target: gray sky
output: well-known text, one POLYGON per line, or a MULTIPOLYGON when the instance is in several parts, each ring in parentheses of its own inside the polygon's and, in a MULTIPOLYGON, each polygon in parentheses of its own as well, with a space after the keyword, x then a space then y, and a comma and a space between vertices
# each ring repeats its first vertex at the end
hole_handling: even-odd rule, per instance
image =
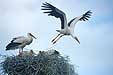
POLYGON ((91 18, 86 22, 78 22, 76 25, 75 29, 75 33, 79 38, 81 43, 80 45, 74 40, 70 37, 64 37, 57 42, 58 43, 51 48, 53 48, 59 50, 62 54, 70 56, 71 62, 80 66, 79 69, 79 74, 82 75, 112 75, 113 73, 113 46, 113 0, 92 0, 94 1, 88 0, 0 0, 0 48, 1 48, 0 52, 6 54, 10 53, 9 52, 13 54, 19 50, 13 51, 5 51, 5 49, 6 45, 10 42, 13 37, 25 35, 29 32, 33 33, 38 39, 39 40, 34 40, 33 42, 30 46, 26 46, 26 48, 30 49, 39 50, 43 50, 49 48, 51 45, 51 39, 57 34, 56 29, 60 29, 60 20, 55 18, 56 17, 48 17, 47 14, 43 14, 41 10, 41 6, 43 2, 48 2, 65 12, 68 20, 69 21, 73 18, 82 14, 91 9, 93 13, 91 18))

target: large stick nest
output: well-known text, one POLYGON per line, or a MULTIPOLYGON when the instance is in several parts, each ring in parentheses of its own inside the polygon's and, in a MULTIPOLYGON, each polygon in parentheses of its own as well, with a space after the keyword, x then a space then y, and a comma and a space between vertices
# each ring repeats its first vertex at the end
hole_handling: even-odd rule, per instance
POLYGON ((64 57, 62 56, 58 53, 49 54, 45 54, 45 52, 41 52, 35 56, 10 56, 6 58, 2 65, 3 65, 4 72, 8 74, 9 75, 76 75, 75 71, 74 73, 74 69, 73 64, 72 66, 69 62, 69 58, 68 57, 64 57))

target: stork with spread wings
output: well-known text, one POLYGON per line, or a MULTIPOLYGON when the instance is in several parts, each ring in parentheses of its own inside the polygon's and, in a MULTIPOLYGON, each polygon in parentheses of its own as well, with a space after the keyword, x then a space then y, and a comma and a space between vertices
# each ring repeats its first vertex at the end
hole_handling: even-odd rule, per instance
POLYGON ((43 12, 48 14, 48 16, 53 16, 57 18, 60 18, 61 22, 61 30, 55 30, 60 33, 52 40, 53 44, 54 44, 63 36, 68 35, 69 37, 69 35, 73 37, 71 38, 74 38, 80 45, 80 42, 78 38, 76 37, 78 36, 74 36, 74 30, 75 24, 79 21, 85 21, 89 19, 87 18, 90 18, 92 12, 90 10, 83 14, 79 16, 74 18, 68 23, 67 22, 66 14, 65 13, 54 6, 46 2, 44 4, 43 2, 42 9, 43 10, 45 11, 43 12))

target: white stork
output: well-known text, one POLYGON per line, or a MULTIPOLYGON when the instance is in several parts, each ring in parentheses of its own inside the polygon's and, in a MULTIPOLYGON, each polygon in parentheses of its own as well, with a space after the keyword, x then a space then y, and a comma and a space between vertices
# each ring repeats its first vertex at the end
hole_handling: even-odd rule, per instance
POLYGON ((35 39, 37 38, 30 33, 27 33, 27 37, 21 36, 13 38, 11 42, 6 46, 6 50, 12 50, 19 49, 19 53, 20 55, 23 51, 23 48, 27 45, 31 44, 33 40, 34 37, 35 39))
POLYGON ((90 10, 88 11, 84 14, 80 16, 74 18, 69 22, 67 24, 67 19, 65 13, 54 6, 46 2, 44 4, 43 2, 42 8, 43 6, 42 10, 48 10, 43 13, 48 13, 48 16, 53 16, 57 18, 60 18, 61 22, 61 30, 55 30, 60 33, 52 40, 53 44, 55 44, 62 36, 69 35, 73 37, 71 38, 74 38, 80 45, 80 42, 77 37, 78 36, 74 36, 74 30, 75 24, 79 21, 85 21, 89 19, 87 18, 90 18, 92 12, 90 10))

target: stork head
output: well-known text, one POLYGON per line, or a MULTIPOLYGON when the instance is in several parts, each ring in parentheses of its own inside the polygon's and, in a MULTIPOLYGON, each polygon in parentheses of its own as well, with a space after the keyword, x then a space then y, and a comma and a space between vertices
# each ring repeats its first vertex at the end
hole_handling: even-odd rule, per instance
POLYGON ((35 36, 30 33, 27 34, 35 39, 37 39, 35 36))

